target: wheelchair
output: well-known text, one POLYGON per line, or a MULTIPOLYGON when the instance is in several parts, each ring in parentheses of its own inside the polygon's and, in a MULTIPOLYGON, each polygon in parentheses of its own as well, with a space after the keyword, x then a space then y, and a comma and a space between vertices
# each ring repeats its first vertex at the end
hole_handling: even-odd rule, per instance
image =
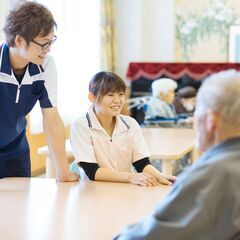
POLYGON ((191 123, 187 120, 194 115, 193 114, 185 113, 179 114, 175 116, 177 117, 171 118, 157 117, 153 118, 149 116, 146 115, 149 99, 150 101, 151 96, 145 96, 141 97, 131 98, 127 100, 128 109, 130 110, 131 114, 132 117, 135 118, 141 127, 155 127, 176 128, 192 128, 192 123, 191 123))

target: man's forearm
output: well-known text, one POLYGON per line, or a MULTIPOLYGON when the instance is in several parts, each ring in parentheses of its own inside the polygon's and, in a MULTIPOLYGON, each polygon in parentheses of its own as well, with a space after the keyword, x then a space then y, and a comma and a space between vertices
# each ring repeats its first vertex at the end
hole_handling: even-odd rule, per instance
POLYGON ((50 155, 53 161, 55 167, 57 178, 60 180, 64 180, 64 179, 69 172, 68 164, 65 149, 65 130, 63 122, 61 118, 57 117, 53 119, 52 118, 51 122, 43 122, 46 138, 50 153, 50 155))

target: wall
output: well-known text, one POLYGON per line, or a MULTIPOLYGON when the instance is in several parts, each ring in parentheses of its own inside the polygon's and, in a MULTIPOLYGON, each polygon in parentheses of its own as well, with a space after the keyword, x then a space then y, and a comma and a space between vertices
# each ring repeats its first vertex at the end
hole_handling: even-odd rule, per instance
POLYGON ((127 67, 130 61, 161 61, 170 62, 174 61, 174 0, 115 0, 116 12, 116 16, 115 20, 116 26, 116 50, 117 72, 121 77, 125 78, 127 67))

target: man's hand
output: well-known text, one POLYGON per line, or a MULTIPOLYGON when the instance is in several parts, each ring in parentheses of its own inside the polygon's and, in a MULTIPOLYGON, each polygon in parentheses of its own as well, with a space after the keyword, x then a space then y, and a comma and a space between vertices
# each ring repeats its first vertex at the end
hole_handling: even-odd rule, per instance
POLYGON ((79 179, 79 175, 75 173, 71 172, 68 172, 70 173, 65 176, 62 176, 56 175, 56 181, 59 182, 71 182, 78 181, 79 179))

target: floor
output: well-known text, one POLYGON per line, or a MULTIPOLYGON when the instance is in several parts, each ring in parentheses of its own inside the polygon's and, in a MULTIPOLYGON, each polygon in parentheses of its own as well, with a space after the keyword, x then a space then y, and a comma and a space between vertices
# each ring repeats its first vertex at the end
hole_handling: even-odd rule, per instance
POLYGON ((44 174, 41 174, 33 177, 40 178, 45 178, 46 176, 45 172, 44 174))

